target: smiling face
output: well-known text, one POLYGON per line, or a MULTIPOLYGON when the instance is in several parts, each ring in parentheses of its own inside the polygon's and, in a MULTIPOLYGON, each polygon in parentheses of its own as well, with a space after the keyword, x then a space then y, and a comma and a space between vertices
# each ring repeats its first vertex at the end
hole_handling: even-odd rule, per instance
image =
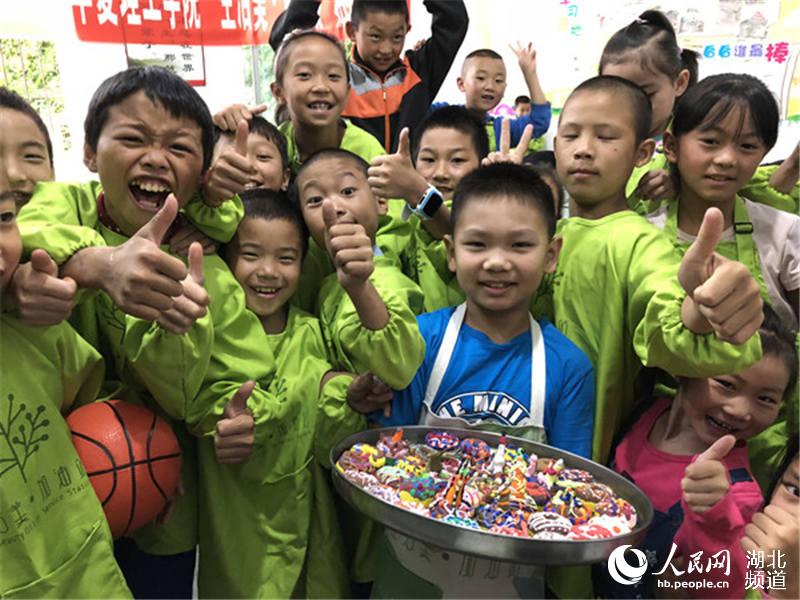
POLYGON ((560 241, 549 239, 547 225, 543 216, 536 208, 518 199, 503 198, 486 200, 471 199, 459 215, 452 238, 446 235, 449 268, 456 273, 458 283, 467 295, 468 309, 473 314, 480 313, 486 318, 514 318, 519 313, 527 312, 530 301, 537 289, 544 274, 555 271, 560 241))
POLYGON ((272 90, 279 103, 286 105, 293 121, 312 127, 324 127, 336 124, 343 109, 349 89, 347 67, 340 51, 331 41, 317 36, 307 36, 294 42, 284 50, 290 53, 286 60, 286 67, 281 81, 277 81, 272 84, 272 90))
POLYGON ((696 437, 705 444, 710 445, 723 435, 732 434, 739 440, 745 440, 759 433, 772 424, 777 416, 781 401, 789 381, 789 373, 785 362, 775 355, 767 354, 755 365, 737 374, 705 379, 687 379, 682 381, 680 394, 686 418, 696 437))
MULTIPOLYGON (((289 168, 284 168, 280 152, 274 143, 260 134, 249 133, 247 143, 247 158, 255 170, 245 187, 247 189, 263 188, 275 191, 287 191, 290 173, 289 168)), ((234 136, 228 133, 223 133, 215 146, 214 159, 215 161, 223 151, 234 144, 234 136)))
POLYGON ((490 57, 476 56, 469 59, 464 66, 462 74, 457 80, 458 89, 465 94, 465 105, 468 109, 483 113, 491 110, 497 106, 503 98, 506 88, 506 69, 503 61, 490 57))
POLYGON ((717 123, 710 127, 703 124, 677 138, 668 133, 665 137, 665 154, 670 162, 676 165, 681 177, 681 202, 694 202, 701 206, 715 206, 732 202, 736 193, 750 181, 767 151, 765 144, 758 135, 748 109, 736 107, 717 123))
POLYGON ((279 333, 284 330, 289 301, 297 290, 302 264, 303 243, 297 225, 282 219, 265 220, 261 218, 249 217, 242 221, 229 247, 227 257, 230 268, 245 292, 247 308, 259 316, 267 333, 279 333))
POLYGON ((475 169, 481 164, 471 136, 456 129, 439 127, 426 130, 420 140, 416 162, 416 169, 426 180, 430 184, 437 188, 446 200, 452 200, 455 188, 464 176, 475 169))
POLYGON ((371 10, 367 12, 356 28, 351 23, 347 23, 347 34, 355 44, 360 57, 369 68, 379 75, 383 75, 400 57, 408 30, 405 15, 398 13, 388 13, 371 10))
POLYGON ((108 117, 98 139, 96 150, 92 150, 87 144, 84 148, 84 162, 91 171, 98 173, 104 191, 106 207, 111 217, 124 234, 132 236, 160 210, 169 193, 174 193, 180 208, 190 201, 200 186, 203 162, 202 132, 198 123, 187 117, 175 117, 160 104, 150 100, 143 91, 137 91, 109 109, 108 117))
POLYGON ((795 458, 783 474, 779 482, 774 491, 769 503, 772 506, 777 506, 788 512, 797 516, 800 522, 800 458, 795 458))
POLYGON ((637 144, 631 104, 622 94, 609 91, 580 91, 572 95, 562 110, 558 126, 555 149, 558 176, 567 191, 585 216, 602 216, 625 204, 625 187, 634 167, 646 163, 649 159, 653 149, 652 139, 637 144))
POLYGON ((8 192, 0 193, 0 298, 18 265, 22 250, 21 238, 16 221, 16 213, 15 194, 8 192))
POLYGON ((2 107, 0 111, 0 194, 12 193, 19 209, 30 199, 36 183, 54 180, 54 174, 45 137, 32 119, 27 115, 14 109, 2 107))
POLYGON ((326 230, 322 213, 322 202, 327 199, 332 202, 336 211, 339 223, 357 223, 364 227, 367 234, 374 240, 378 222, 378 204, 369 187, 366 175, 351 159, 344 157, 330 157, 317 160, 303 169, 296 181, 300 206, 303 216, 312 238, 321 248, 325 248, 325 236, 326 230))
POLYGON ((686 91, 689 81, 689 70, 683 69, 674 80, 665 74, 646 68, 636 56, 628 60, 616 63, 609 63, 603 68, 602 75, 612 75, 624 78, 641 87, 651 101, 652 109, 652 118, 650 136, 658 136, 663 135, 672 117, 673 110, 676 100, 686 91))

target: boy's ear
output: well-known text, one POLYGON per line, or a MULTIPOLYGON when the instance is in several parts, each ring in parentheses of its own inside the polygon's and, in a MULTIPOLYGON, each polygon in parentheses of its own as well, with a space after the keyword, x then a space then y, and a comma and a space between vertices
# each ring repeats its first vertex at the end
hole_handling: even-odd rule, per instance
POLYGON ((350 21, 346 22, 345 27, 346 34, 350 40, 354 43, 355 43, 355 28, 352 22, 353 21, 350 21))
POLYGON ((655 150, 655 141, 649 138, 640 143, 636 153, 635 164, 638 167, 645 165, 650 161, 655 150))
POLYGON ((462 76, 458 76, 457 79, 457 86, 460 92, 465 93, 464 80, 462 76))
POLYGON ((85 166, 93 173, 97 173, 97 167, 96 160, 97 154, 95 150, 92 150, 88 143, 85 143, 83 150, 83 161, 85 166))
POLYGON ((443 241, 446 247, 447 253, 448 268, 449 268, 451 272, 456 273, 456 268, 455 253, 453 236, 449 234, 445 234, 443 237, 443 241))
POLYGON ((544 272, 550 274, 554 273, 556 270, 561 249, 563 244, 563 238, 557 235, 556 234, 550 242, 548 246, 545 265, 544 272))
POLYGON ((378 211, 379 217, 384 216, 388 214, 388 200, 385 198, 376 196, 376 200, 378 211))
POLYGON ((280 105, 285 105, 286 102, 281 85, 277 81, 273 81, 270 85, 270 89, 273 95, 280 105))
POLYGON ((290 178, 291 172, 288 168, 284 170, 283 175, 281 182, 280 190, 286 192, 288 189, 290 178))
POLYGON ((664 134, 663 139, 664 155, 669 162, 674 164, 677 163, 678 158, 677 149, 677 140, 671 132, 667 131, 664 134))

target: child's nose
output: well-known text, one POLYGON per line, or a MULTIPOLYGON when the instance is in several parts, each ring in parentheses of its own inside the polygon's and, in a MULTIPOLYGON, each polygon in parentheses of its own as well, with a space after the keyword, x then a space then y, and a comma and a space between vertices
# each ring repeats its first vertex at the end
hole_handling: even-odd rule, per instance
POLYGON ((144 156, 143 163, 147 167, 159 169, 167 169, 169 165, 164 149, 155 147, 151 147, 144 156))
POLYGON ((729 167, 735 165, 736 161, 736 152, 729 146, 723 146, 715 156, 715 161, 719 166, 729 167))
POLYGON ((736 420, 746 422, 750 420, 752 416, 751 412, 750 401, 747 397, 742 394, 738 394, 727 401, 722 407, 723 411, 727 416, 736 420))
POLYGON ((494 249, 496 250, 491 250, 484 263, 484 268, 489 271, 498 271, 507 270, 510 266, 506 256, 500 249, 494 249))

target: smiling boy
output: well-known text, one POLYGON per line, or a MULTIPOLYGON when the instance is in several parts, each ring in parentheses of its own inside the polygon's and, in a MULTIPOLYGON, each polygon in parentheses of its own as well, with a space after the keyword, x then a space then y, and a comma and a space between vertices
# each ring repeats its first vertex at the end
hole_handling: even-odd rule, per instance
MULTIPOLYGON (((349 67, 352 87, 342 115, 377 138, 388 153, 396 148, 399 133, 403 127, 414 127, 424 116, 439 91, 466 34, 468 26, 468 16, 462 0, 424 0, 424 5, 432 16, 431 35, 420 47, 401 56, 409 26, 408 6, 405 0, 353 0, 351 21, 347 23, 347 34, 354 44, 349 67)), ((286 34, 297 28, 313 26, 318 18, 319 0, 292 0, 286 12, 270 35, 270 44, 276 50, 286 34)))

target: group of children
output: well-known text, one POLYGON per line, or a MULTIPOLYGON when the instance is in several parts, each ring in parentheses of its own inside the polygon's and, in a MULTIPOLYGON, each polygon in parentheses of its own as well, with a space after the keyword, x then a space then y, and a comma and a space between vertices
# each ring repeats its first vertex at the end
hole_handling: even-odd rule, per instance
MULTIPOLYGON (((84 163, 100 180, 79 184, 55 182, 49 134, 36 112, 14 92, 0 88, 0 432, 5 449, 0 456, 0 596, 191 598, 196 561, 200 597, 346 597, 373 596, 428 597, 442 593, 416 569, 400 535, 388 535, 336 499, 330 484, 330 448, 371 425, 449 425, 506 432, 610 464, 649 495, 657 514, 644 543, 654 573, 677 544, 677 561, 726 549, 731 557, 729 588, 701 594, 744 597, 747 552, 781 550, 788 558, 784 589, 767 590, 774 598, 800 595, 797 430, 797 336, 800 256, 796 153, 780 166, 759 166, 778 138, 779 108, 765 85, 748 75, 724 74, 697 81, 697 61, 680 47, 665 15, 649 10, 610 38, 600 60, 600 75, 577 85, 561 109, 552 153, 541 152, 552 114, 536 74, 536 52, 530 45, 514 47, 529 90, 530 111, 514 119, 489 117, 505 93, 506 68, 500 55, 486 48, 468 54, 458 80, 465 106, 431 106, 467 31, 467 12, 459 0, 424 0, 433 18, 431 39, 401 55, 409 25, 406 1, 353 0, 350 56, 336 39, 313 29, 318 3, 293 0, 271 34, 276 51, 273 94, 283 110, 277 127, 259 115, 263 108, 234 104, 213 115, 191 86, 159 67, 131 68, 105 80, 91 99, 85 123, 84 163), (78 405, 109 396, 142 403, 169 420, 183 449, 181 489, 159 521, 114 542, 61 417, 78 405), (566 189, 570 217, 559 218, 566 189)), ((656 593, 652 575, 633 588, 614 584, 601 568, 548 574, 548 585, 557 596, 650 597, 656 593)), ((518 578, 491 575, 495 596, 525 595, 518 578)), ((458 561, 450 560, 443 576, 458 580, 458 561)))

